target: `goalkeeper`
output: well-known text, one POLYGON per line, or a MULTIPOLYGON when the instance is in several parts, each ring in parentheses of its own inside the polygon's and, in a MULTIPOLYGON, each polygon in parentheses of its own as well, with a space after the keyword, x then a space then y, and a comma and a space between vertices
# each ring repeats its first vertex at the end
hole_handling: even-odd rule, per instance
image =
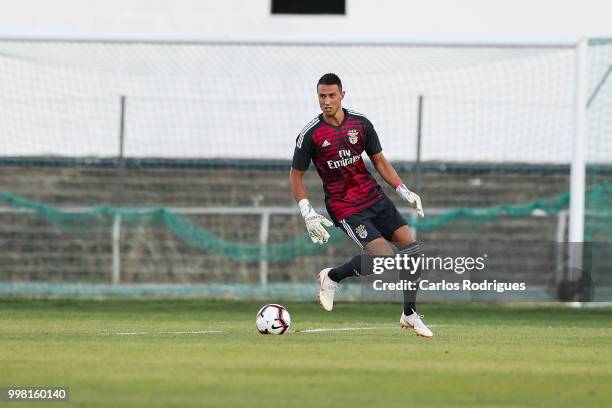
MULTIPOLYGON (((337 284, 346 277, 372 274, 372 256, 393 255, 397 249, 401 255, 419 257, 419 247, 405 221, 394 205, 368 171, 360 155, 365 151, 379 174, 420 216, 424 216, 420 197, 405 186, 389 162, 384 157, 378 136, 372 124, 364 115, 341 107, 344 94, 340 77, 331 73, 322 76, 316 85, 321 113, 308 123, 297 137, 290 176, 291 190, 304 218, 309 235, 314 243, 323 244, 330 238, 326 228, 334 225, 342 229, 365 253, 357 256, 340 266, 323 269, 319 274, 319 302, 326 311, 332 311, 337 284), (302 177, 312 161, 322 180, 325 194, 325 205, 333 223, 315 212, 308 200, 302 177)), ((404 306, 400 321, 401 328, 413 328, 418 336, 430 338, 434 335, 416 312, 416 290, 404 292, 404 306)))

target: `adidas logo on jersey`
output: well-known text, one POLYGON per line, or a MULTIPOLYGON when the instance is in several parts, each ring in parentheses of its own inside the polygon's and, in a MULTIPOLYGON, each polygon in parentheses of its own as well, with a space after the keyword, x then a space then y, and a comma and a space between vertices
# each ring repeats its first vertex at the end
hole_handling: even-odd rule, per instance
POLYGON ((326 147, 332 145, 326 140, 324 140, 323 144, 322 142, 322 147, 326 147))

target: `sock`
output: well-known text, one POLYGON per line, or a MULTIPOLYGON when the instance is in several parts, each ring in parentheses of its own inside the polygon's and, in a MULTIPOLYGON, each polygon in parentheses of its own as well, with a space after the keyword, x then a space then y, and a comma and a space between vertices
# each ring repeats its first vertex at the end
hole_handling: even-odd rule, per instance
MULTIPOLYGON (((414 290, 406 290, 403 292, 404 298, 403 313, 408 316, 416 312, 416 298, 418 287, 414 290)), ((416 241, 400 249, 399 254, 404 254, 409 256, 412 258, 418 258, 420 254, 419 245, 416 241)), ((421 275, 421 268, 419 265, 414 274, 404 270, 400 271, 400 280, 403 280, 415 282, 419 282, 421 275)))
POLYGON ((356 276, 365 276, 373 273, 373 265, 372 256, 367 254, 362 254, 354 257, 344 264, 334 268, 328 274, 329 278, 336 282, 339 282, 347 277, 356 276))

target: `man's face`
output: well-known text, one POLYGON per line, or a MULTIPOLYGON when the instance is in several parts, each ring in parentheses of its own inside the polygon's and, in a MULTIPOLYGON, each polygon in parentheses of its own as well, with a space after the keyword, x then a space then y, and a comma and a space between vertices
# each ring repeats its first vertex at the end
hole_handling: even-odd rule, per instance
POLYGON ((334 116, 338 111, 341 107, 341 102, 344 97, 344 92, 339 89, 338 85, 326 85, 320 84, 317 88, 318 95, 320 107, 322 111, 325 116, 334 116))

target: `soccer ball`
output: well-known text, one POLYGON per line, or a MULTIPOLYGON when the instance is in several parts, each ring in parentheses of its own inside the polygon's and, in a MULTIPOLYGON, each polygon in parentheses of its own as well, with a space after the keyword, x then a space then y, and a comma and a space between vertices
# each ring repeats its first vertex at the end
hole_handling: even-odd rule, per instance
POLYGON ((286 333, 289 329, 291 321, 290 320, 290 316, 286 308, 277 304, 266 304, 258 312, 256 316, 256 327, 260 334, 274 334, 281 335, 286 333))

